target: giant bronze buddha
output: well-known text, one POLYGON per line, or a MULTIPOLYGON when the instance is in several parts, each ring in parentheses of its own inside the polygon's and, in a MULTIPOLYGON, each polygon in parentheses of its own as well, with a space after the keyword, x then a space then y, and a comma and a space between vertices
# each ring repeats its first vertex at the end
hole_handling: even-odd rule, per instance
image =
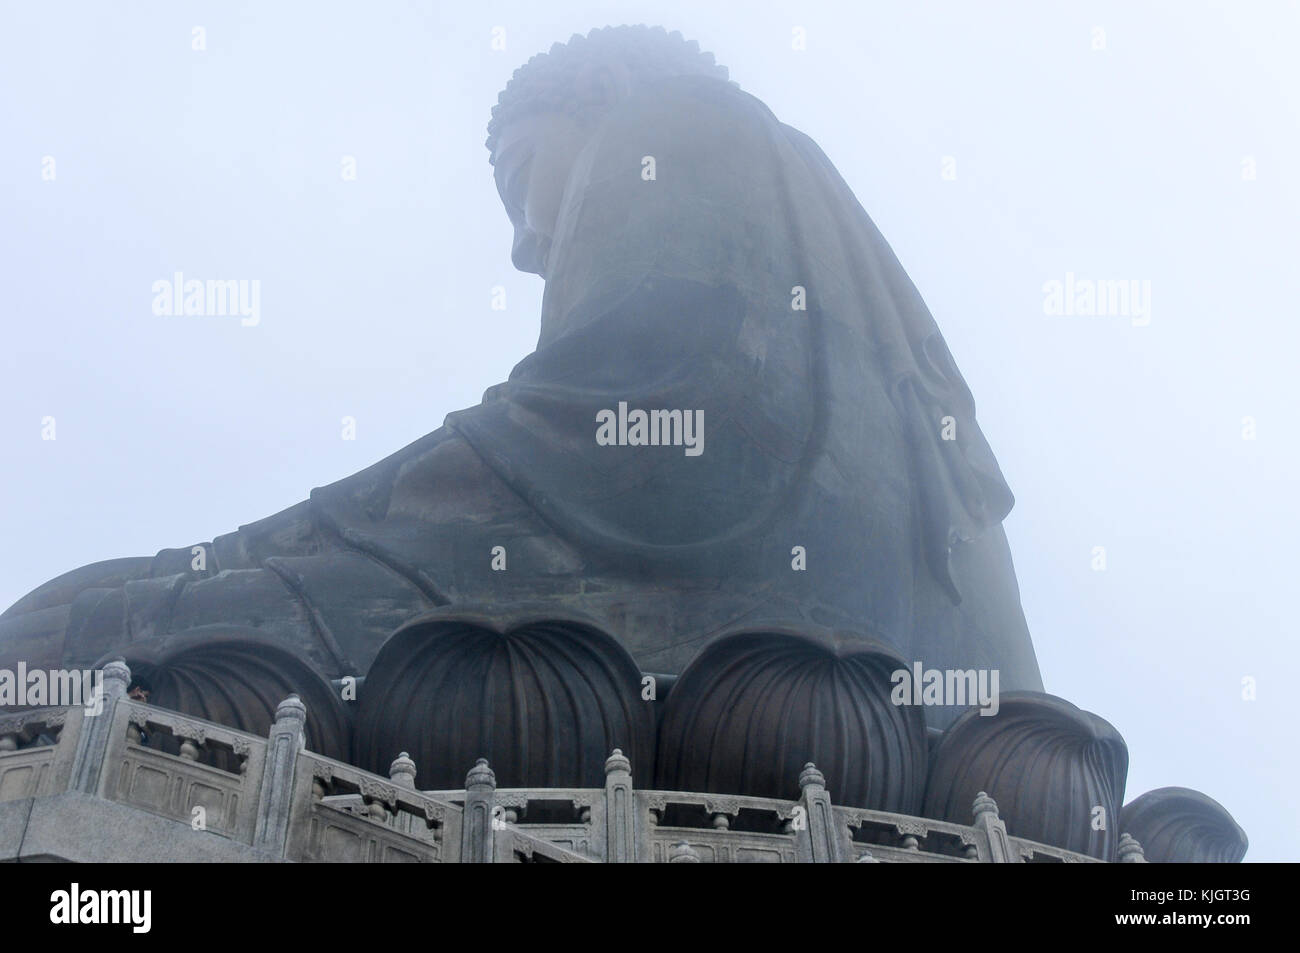
POLYGON ((766 792, 815 759, 843 801, 914 811, 921 805, 926 728, 944 728, 960 710, 887 705, 889 671, 899 666, 999 671, 1002 691, 1042 689, 1002 524, 1013 498, 976 421, 972 396, 920 295, 856 198, 819 147, 733 83, 707 53, 662 30, 611 27, 557 46, 520 67, 494 107, 487 140, 499 195, 514 227, 513 264, 545 279, 538 346, 474 407, 450 414, 441 428, 353 476, 314 490, 298 505, 207 541, 77 568, 39 587, 0 616, 0 662, 85 666, 119 655, 153 678, 156 702, 260 731, 283 693, 298 691, 313 711, 313 745, 372 767, 386 765, 400 748, 415 753, 424 788, 456 785, 475 756, 489 756, 502 785, 590 783, 615 744, 663 786, 766 792), (340 687, 361 679, 357 704, 340 687))

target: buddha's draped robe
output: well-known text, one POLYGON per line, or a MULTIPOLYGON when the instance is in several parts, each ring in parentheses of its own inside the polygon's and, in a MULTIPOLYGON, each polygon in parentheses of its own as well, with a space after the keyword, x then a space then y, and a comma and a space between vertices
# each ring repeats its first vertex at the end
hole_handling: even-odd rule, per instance
POLYGON ((736 86, 710 79, 679 77, 623 101, 595 130, 569 177, 549 260, 538 347, 475 407, 449 415, 443 427, 367 469, 321 489, 297 506, 210 541, 205 572, 191 571, 191 547, 85 567, 37 589, 0 617, 0 657, 79 665, 180 635, 241 633, 285 645, 310 659, 324 675, 363 674, 385 639, 401 622, 441 604, 550 605, 584 613, 620 640, 644 671, 678 673, 715 634, 736 624, 812 624, 838 627, 878 639, 932 668, 998 668, 1003 690, 1042 688, 1001 523, 1013 500, 974 416, 973 399, 924 303, 879 232, 820 148, 736 86), (627 409, 703 411, 703 453, 692 457, 680 446, 599 446, 597 414, 627 409), (506 570, 491 569, 496 546, 505 547, 506 570))

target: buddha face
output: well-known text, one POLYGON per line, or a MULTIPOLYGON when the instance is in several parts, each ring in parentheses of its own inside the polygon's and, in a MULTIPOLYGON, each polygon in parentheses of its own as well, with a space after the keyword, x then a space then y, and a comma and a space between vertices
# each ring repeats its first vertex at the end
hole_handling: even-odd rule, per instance
POLYGON ((576 121, 559 113, 545 112, 513 119, 500 130, 494 150, 494 172, 497 189, 514 228, 512 262, 517 269, 546 277, 548 258, 566 184, 574 160, 586 141, 588 135, 576 121))

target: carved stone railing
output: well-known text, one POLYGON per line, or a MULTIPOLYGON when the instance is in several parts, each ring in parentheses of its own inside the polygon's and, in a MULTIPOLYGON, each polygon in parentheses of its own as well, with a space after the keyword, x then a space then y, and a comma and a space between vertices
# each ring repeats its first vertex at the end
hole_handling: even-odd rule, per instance
POLYGON ((646 825, 646 859, 660 863, 669 862, 673 848, 686 844, 702 862, 795 862, 800 859, 800 831, 805 828, 806 811, 798 802, 762 798, 669 791, 638 791, 637 804, 646 825), (736 829, 742 814, 747 822, 744 829, 736 829))
MULTIPOLYGON (((469 771, 464 790, 416 791, 416 766, 404 752, 392 764, 386 778, 305 750, 305 707, 295 695, 281 703, 267 739, 125 698, 129 672, 121 661, 105 666, 103 707, 43 709, 0 717, 0 802, 64 795, 94 799, 172 821, 168 856, 186 856, 185 836, 218 837, 257 860, 360 862, 578 863, 879 862, 924 863, 1096 862, 1094 858, 1009 835, 993 800, 982 793, 974 800, 972 825, 833 805, 821 773, 809 763, 798 778, 800 798, 792 800, 634 788, 628 759, 616 749, 607 760, 605 788, 498 789, 491 767, 482 759, 469 771)), ((1143 862, 1141 845, 1124 834, 1117 849, 1121 862, 1143 862)))
MULTIPOLYGON (((0 719, 0 803, 71 795, 82 799, 59 809, 85 811, 101 801, 176 823, 165 830, 167 857, 185 856, 185 837, 217 837, 230 844, 237 856, 242 844, 247 859, 456 862, 460 854, 460 808, 414 790, 415 765, 407 757, 397 759, 387 779, 304 750, 305 707, 295 695, 281 703, 267 739, 177 712, 157 708, 124 697, 131 673, 119 660, 105 666, 102 705, 27 711, 0 719), (363 813, 356 812, 340 792, 355 792, 363 813)), ((92 854, 101 858, 116 840, 130 841, 129 833, 104 829, 92 854)), ((151 838, 160 836, 156 825, 146 827, 151 838)))
POLYGON ((31 797, 49 790, 54 783, 55 758, 58 752, 58 740, 62 735, 67 716, 67 710, 45 708, 0 717, 0 786, 0 801, 31 797))
POLYGON ((853 862, 899 862, 916 863, 951 862, 993 862, 994 858, 988 848, 988 837, 975 827, 887 812, 836 806, 834 810, 847 851, 848 859, 853 862))
POLYGON ((123 698, 119 703, 98 794, 119 803, 138 808, 244 843, 252 842, 267 743, 265 739, 123 698), (167 738, 180 750, 172 754, 145 742, 154 742, 167 738))
POLYGON ((587 855, 575 852, 513 826, 507 826, 497 832, 494 842, 494 863, 598 863, 599 861, 587 855))
MULTIPOLYGON (((799 778, 801 799, 787 800, 702 793, 632 789, 626 760, 617 749, 606 764, 606 789, 499 789, 485 760, 471 772, 478 810, 465 813, 465 837, 477 846, 464 856, 491 857, 498 862, 588 859, 592 862, 634 861, 659 863, 806 862, 988 863, 1033 861, 1096 862, 1095 858, 1009 836, 992 799, 981 793, 973 806, 973 825, 832 805, 822 777, 813 765, 807 765, 799 778), (565 852, 560 859, 540 854, 535 843, 527 849, 519 846, 524 835, 565 852)), ((466 805, 470 791, 446 790, 428 793, 448 803, 466 805)), ((1134 850, 1122 860, 1141 860, 1139 846, 1129 838, 1134 850)))
POLYGON ((349 765, 304 750, 298 757, 298 771, 290 805, 286 856, 301 860, 331 862, 454 862, 460 859, 462 808, 413 789, 415 766, 403 753, 394 763, 388 780, 349 765))

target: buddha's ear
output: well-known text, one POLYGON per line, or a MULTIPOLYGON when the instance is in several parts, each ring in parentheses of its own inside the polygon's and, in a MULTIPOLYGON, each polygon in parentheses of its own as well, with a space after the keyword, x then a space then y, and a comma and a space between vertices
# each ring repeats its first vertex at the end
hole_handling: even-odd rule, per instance
POLYGON ((581 101, 601 106, 610 106, 631 94, 631 75, 624 64, 612 63, 594 63, 583 66, 575 79, 575 89, 581 101))

